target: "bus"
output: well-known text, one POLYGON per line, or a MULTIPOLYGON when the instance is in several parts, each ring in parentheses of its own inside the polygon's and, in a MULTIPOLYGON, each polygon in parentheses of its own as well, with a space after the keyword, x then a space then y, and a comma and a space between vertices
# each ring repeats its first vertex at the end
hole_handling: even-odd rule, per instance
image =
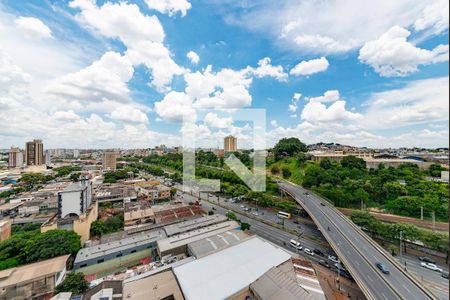
POLYGON ((281 211, 280 210, 277 214, 277 215, 279 218, 290 219, 292 218, 292 215, 289 213, 281 211))

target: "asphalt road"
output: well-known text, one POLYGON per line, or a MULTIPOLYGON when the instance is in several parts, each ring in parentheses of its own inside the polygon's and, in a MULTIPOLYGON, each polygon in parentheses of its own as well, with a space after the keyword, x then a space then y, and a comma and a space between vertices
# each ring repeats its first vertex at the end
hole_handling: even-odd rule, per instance
POLYGON ((352 225, 350 220, 337 212, 335 208, 330 205, 323 199, 311 194, 302 187, 288 183, 283 182, 278 185, 286 191, 308 211, 325 236, 341 259, 345 264, 368 298, 389 300, 392 299, 436 299, 436 297, 426 293, 421 289, 380 252, 379 249, 367 241, 352 225), (389 268, 391 274, 387 275, 382 273, 374 266, 379 261, 389 268))

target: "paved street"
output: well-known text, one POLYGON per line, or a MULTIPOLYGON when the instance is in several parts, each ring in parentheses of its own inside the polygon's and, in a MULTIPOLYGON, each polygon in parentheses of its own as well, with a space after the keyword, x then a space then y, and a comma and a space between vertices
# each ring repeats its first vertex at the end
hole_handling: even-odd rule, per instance
POLYGON ((313 218, 322 229, 324 234, 328 241, 332 243, 335 250, 346 264, 349 270, 362 289, 366 291, 366 296, 378 299, 431 299, 430 295, 417 286, 414 282, 405 275, 388 259, 378 250, 379 246, 369 243, 360 232, 355 229, 347 218, 338 213, 335 208, 325 202, 327 201, 309 193, 301 187, 293 184, 283 182, 278 185, 288 192, 308 210, 313 218), (390 271, 389 275, 384 274, 374 265, 379 262, 383 263, 390 271))

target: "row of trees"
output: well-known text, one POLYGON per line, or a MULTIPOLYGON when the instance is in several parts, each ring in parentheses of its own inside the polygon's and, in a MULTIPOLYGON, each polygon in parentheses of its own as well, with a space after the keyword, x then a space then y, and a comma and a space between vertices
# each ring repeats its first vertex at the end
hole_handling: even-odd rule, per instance
POLYGON ((432 231, 421 229, 414 225, 406 223, 386 224, 378 220, 367 212, 360 212, 359 211, 352 213, 351 218, 353 222, 371 233, 379 236, 386 240, 393 242, 398 242, 401 234, 403 240, 414 242, 420 241, 426 246, 436 251, 447 252, 449 248, 448 240, 449 236, 445 234, 432 232, 432 231))
POLYGON ((31 230, 29 231, 24 231, 13 235, 8 239, 0 243, 0 270, 9 268, 28 263, 40 261, 67 254, 76 254, 81 247, 80 236, 73 231, 61 230, 52 230, 42 233, 31 230))
POLYGON ((335 206, 356 208, 360 206, 362 201, 367 207, 374 206, 383 208, 395 214, 420 218, 421 208, 425 211, 426 215, 430 216, 431 212, 435 212, 437 219, 448 220, 448 184, 445 184, 427 180, 428 172, 420 170, 416 164, 404 164, 397 168, 386 168, 382 165, 377 169, 367 170, 364 160, 351 156, 343 158, 340 163, 324 158, 320 163, 308 162, 306 165, 302 184, 306 187, 312 189, 330 200, 335 206))

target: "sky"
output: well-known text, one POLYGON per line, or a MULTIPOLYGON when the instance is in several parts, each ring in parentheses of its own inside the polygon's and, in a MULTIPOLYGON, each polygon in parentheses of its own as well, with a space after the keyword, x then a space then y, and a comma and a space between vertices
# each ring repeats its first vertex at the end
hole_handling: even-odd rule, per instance
POLYGON ((228 0, 140 0, 136 1, 54 0, 0 0, 0 148, 23 147, 26 141, 36 138, 43 139, 45 148, 147 148, 162 144, 173 146, 182 145, 182 134, 194 133, 197 146, 222 147, 224 135, 233 134, 238 138, 238 148, 252 148, 255 135, 252 110, 248 110, 249 121, 235 119, 236 112, 251 109, 263 110, 265 114, 265 144, 269 147, 284 137, 297 137, 306 144, 325 142, 377 148, 392 147, 449 147, 449 48, 448 44, 449 0, 312 1, 228 0))

